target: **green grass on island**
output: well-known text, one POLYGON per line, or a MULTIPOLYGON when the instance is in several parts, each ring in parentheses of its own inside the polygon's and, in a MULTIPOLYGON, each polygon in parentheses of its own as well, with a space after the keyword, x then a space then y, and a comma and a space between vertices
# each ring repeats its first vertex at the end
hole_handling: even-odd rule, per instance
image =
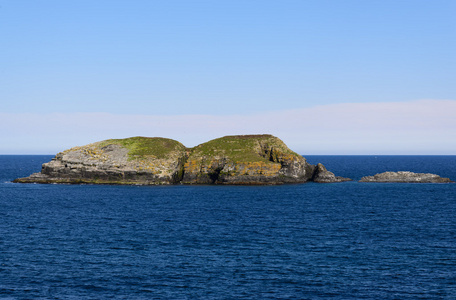
POLYGON ((215 139, 199 145, 190 149, 186 148, 182 143, 172 139, 157 137, 133 137, 121 139, 111 139, 99 142, 98 147, 103 147, 112 144, 116 144, 129 149, 129 159, 140 159, 154 157, 158 159, 164 159, 168 158, 175 153, 190 151, 190 158, 203 157, 207 158, 212 157, 224 157, 234 162, 238 161, 247 162, 256 162, 258 161, 271 162, 263 151, 272 149, 284 154, 300 157, 299 155, 288 148, 283 141, 272 135, 265 134, 263 135, 241 135, 227 136, 215 139))
POLYGON ((115 144, 123 146, 129 150, 129 155, 130 159, 134 159, 153 156, 159 159, 164 159, 168 157, 171 152, 178 151, 178 152, 187 150, 185 146, 179 142, 171 139, 165 138, 156 137, 152 138, 146 137, 130 137, 132 138, 118 139, 111 139, 103 141, 100 144, 101 147, 106 146, 110 144, 115 144))
POLYGON ((267 145, 268 148, 273 148, 276 150, 286 154, 300 156, 292 151, 279 139, 271 135, 237 135, 235 136, 227 136, 215 139, 199 145, 191 149, 192 153, 191 156, 204 157, 215 157, 219 156, 228 158, 234 162, 238 161, 249 162, 262 161, 269 162, 269 159, 261 155, 261 147, 267 145))

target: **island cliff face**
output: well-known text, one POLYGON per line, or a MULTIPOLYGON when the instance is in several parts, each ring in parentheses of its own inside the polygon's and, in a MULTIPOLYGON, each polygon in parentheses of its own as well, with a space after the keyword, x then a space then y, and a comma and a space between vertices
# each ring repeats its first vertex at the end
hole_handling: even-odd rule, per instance
POLYGON ((292 151, 279 139, 271 135, 242 135, 238 136, 227 136, 204 143, 189 150, 178 141, 164 138, 152 138, 138 137, 108 140, 70 149, 57 154, 50 162, 43 164, 41 172, 33 174, 28 177, 16 179, 15 182, 27 183, 31 182, 42 183, 81 183, 104 184, 174 184, 178 183, 191 184, 269 184, 298 183, 310 181, 321 182, 339 182, 349 180, 345 178, 337 177, 322 165, 315 166, 307 163, 306 159, 292 151))

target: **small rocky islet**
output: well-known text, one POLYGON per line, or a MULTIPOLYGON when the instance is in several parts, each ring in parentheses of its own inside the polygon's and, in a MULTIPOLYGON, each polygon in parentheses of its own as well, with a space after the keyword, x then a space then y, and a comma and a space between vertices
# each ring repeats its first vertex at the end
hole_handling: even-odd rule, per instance
POLYGON ((453 182, 448 178, 443 178, 438 175, 429 173, 416 173, 408 171, 400 171, 396 172, 385 172, 377 174, 373 176, 366 176, 361 178, 360 182, 378 182, 389 183, 387 182, 396 183, 402 183, 400 182, 407 183, 448 183, 453 182))
MULTIPOLYGON (((319 163, 315 165, 309 164, 305 158, 289 149, 281 139, 271 135, 234 135, 212 140, 189 149, 178 141, 166 138, 133 137, 122 139, 111 139, 69 149, 59 153, 49 162, 43 164, 40 173, 35 173, 27 177, 15 179, 14 182, 23 183, 101 184, 138 185, 181 184, 215 184, 238 185, 257 185, 313 182, 330 183, 352 181, 348 178, 336 176, 319 163)), ((412 172, 390 172, 398 175, 388 175, 389 181, 384 181, 384 175, 378 175, 362 178, 360 182, 421 182, 417 180, 408 181, 403 179, 413 177, 412 172)), ((437 175, 431 174, 424 176, 420 174, 419 178, 433 178, 433 181, 420 181, 424 182, 452 182, 447 178, 441 178, 437 175)))

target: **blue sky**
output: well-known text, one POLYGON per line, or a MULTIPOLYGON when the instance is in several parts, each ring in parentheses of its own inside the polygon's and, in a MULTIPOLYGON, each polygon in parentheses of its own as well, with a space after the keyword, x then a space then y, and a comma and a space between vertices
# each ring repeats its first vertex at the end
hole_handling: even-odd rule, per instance
POLYGON ((226 134, 271 133, 283 139, 292 149, 305 154, 456 154, 456 123, 452 115, 456 98, 456 1, 387 0, 249 1, 177 1, 104 0, 92 1, 0 0, 0 138, 4 141, 0 146, 0 154, 29 153, 55 153, 70 147, 109 138, 139 135, 171 137, 191 146, 226 134), (358 120, 358 110, 375 122, 367 126, 358 120), (392 114, 397 128, 384 125, 392 114), (335 126, 327 128, 317 125, 320 120, 335 126), (337 136, 346 136, 349 140, 337 139, 333 133, 344 128, 337 136), (189 121, 177 129, 173 124, 185 119, 189 121), (429 127, 424 131, 420 122, 425 119, 429 127), (314 112, 322 113, 321 118, 307 115, 314 112), (386 108, 379 113, 374 110, 379 107, 386 108), (308 118, 313 124, 302 123, 308 118))

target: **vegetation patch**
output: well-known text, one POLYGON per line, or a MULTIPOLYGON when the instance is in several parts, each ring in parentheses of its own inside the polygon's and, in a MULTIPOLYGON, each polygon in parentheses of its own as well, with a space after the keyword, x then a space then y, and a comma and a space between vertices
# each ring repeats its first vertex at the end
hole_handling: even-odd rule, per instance
POLYGON ((179 142, 171 139, 155 137, 154 138, 142 137, 130 137, 132 138, 118 139, 111 139, 100 142, 100 148, 112 144, 116 144, 124 147, 129 150, 129 159, 139 159, 152 156, 158 159, 163 159, 168 157, 171 153, 176 151, 178 152, 185 151, 186 147, 179 142))
POLYGON ((264 152, 265 149, 273 149, 284 154, 300 156, 292 151, 279 139, 271 135, 238 135, 236 136, 227 136, 209 141, 199 145, 190 150, 192 151, 191 157, 209 157, 213 158, 218 157, 223 157, 235 162, 256 162, 261 161, 267 163, 271 162, 270 158, 264 152))

